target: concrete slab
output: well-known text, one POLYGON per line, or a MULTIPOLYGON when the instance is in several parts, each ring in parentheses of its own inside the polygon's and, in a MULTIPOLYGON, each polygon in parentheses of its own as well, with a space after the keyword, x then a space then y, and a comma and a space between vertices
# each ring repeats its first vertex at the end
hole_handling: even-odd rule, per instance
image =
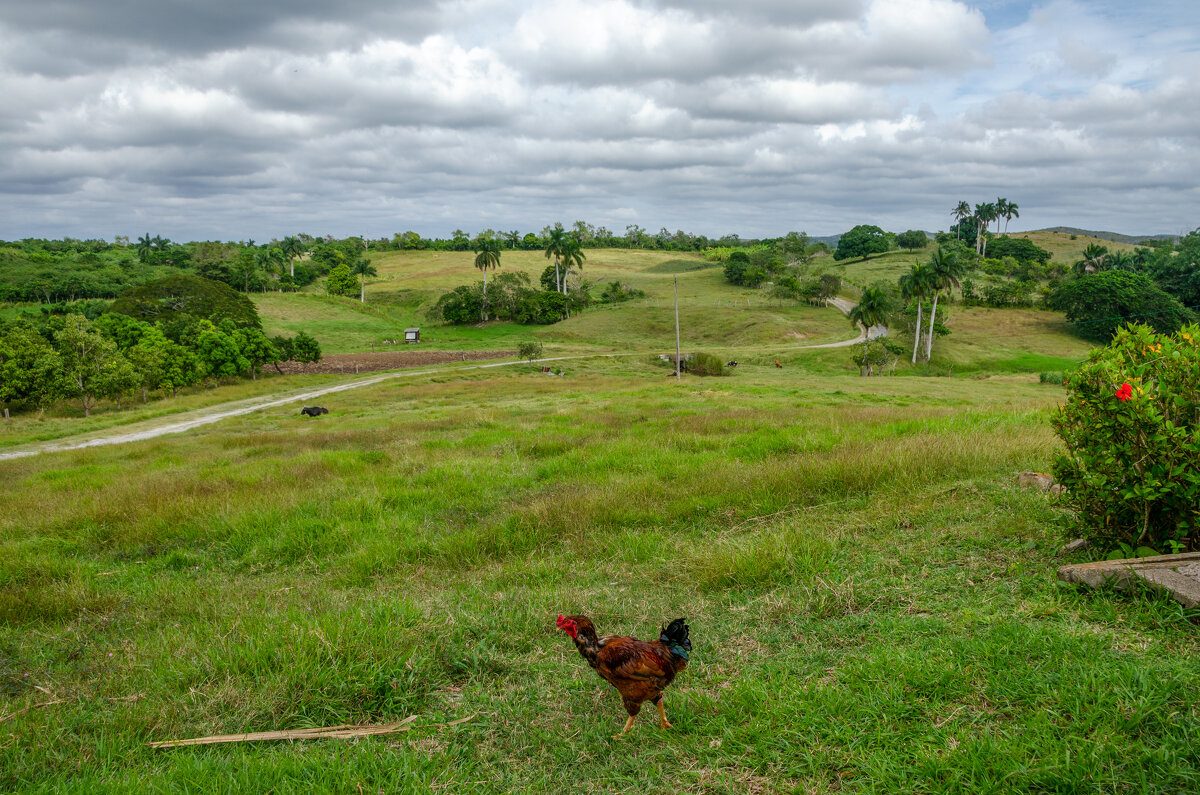
POLYGON ((1188 608, 1200 607, 1200 552, 1095 562, 1065 566, 1058 569, 1058 578, 1063 581, 1097 587, 1110 583, 1118 587, 1128 587, 1131 582, 1137 579, 1168 591, 1172 597, 1188 608))

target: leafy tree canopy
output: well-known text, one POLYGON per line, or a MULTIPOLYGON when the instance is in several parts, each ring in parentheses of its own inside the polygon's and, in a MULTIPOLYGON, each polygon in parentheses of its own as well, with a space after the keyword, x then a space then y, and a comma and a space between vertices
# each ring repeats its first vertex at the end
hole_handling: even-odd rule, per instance
POLYGON ((149 322, 169 322, 186 315, 211 321, 215 323, 228 319, 239 326, 262 327, 254 305, 249 298, 223 283, 188 274, 177 274, 152 281, 123 293, 114 302, 109 311, 149 322))
POLYGON ((929 242, 929 238, 924 232, 917 230, 909 230, 896 236, 896 241, 898 246, 905 249, 913 250, 925 248, 929 242))
POLYGON ((1026 238, 1014 238, 1005 236, 992 239, 988 244, 988 255, 995 259, 1002 259, 1006 257, 1011 257, 1019 262, 1035 261, 1044 265, 1051 260, 1051 252, 1041 248, 1026 238))
POLYGON ((1076 324, 1077 332, 1086 338, 1106 343, 1120 327, 1135 323, 1144 323, 1160 333, 1172 333, 1185 324, 1194 320, 1194 315, 1145 275, 1122 270, 1111 270, 1083 276, 1073 281, 1065 283, 1050 295, 1048 303, 1052 308, 1066 312, 1067 319, 1076 324))
POLYGON ((852 258, 865 258, 871 254, 878 253, 885 253, 888 249, 888 240, 882 229, 873 225, 858 225, 840 237, 833 259, 840 261, 852 258))

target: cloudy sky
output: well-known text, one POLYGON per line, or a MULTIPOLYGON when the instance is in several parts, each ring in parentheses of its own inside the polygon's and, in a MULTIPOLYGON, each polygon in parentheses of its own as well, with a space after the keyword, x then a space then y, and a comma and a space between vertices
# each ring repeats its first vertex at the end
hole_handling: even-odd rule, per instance
POLYGON ((1200 225, 1200 13, 1195 0, 691 0, 103 0, 10 0, 0 10, 0 238, 160 234, 178 240, 268 238, 294 233, 383 236, 410 229, 429 235, 494 228, 527 231, 579 218, 623 232, 628 224, 717 235, 834 234, 862 222, 893 230, 946 228, 954 204, 1008 198, 1021 208, 1014 230, 1062 224, 1130 233, 1181 233, 1200 225))

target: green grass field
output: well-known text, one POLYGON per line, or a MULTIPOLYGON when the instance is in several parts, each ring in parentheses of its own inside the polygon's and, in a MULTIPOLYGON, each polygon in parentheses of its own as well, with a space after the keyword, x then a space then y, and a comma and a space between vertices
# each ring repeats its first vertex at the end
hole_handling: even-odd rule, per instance
POLYGON ((646 359, 584 361, 558 378, 527 368, 384 384, 339 395, 331 416, 305 422, 286 407, 211 425, 183 437, 4 462, 0 543, 0 708, 7 740, 0 744, 0 788, 9 791, 411 791, 804 791, 1194 790, 1200 783, 1195 628, 1175 604, 1154 596, 1085 593, 1055 585, 1058 511, 1042 496, 1013 486, 1015 471, 1045 468, 1056 445, 1045 421, 1062 391, 1024 379, 861 378, 745 364, 731 377, 674 383, 646 359), (618 700, 552 627, 558 612, 587 612, 603 630, 651 636, 662 620, 684 615, 693 626, 694 662, 666 694, 673 730, 663 733, 644 715, 629 738, 613 739, 624 719, 618 700), (366 740, 149 750, 150 740, 418 717, 410 733, 366 740), (456 728, 433 725, 474 715, 456 728))
MULTIPOLYGON (((332 352, 361 350, 411 324, 435 347, 500 348, 536 336, 551 355, 640 351, 636 356, 560 361, 561 377, 528 365, 410 376, 327 397, 328 416, 303 419, 290 404, 147 441, 0 462, 0 791, 61 792, 1015 792, 1188 792, 1200 790, 1200 640, 1192 614, 1158 594, 1079 591, 1056 583, 1062 511, 1044 495, 1015 487, 1016 472, 1047 469, 1058 446, 1047 420, 1065 393, 1035 373, 1069 367, 1089 350, 1050 312, 947 307, 952 334, 938 342, 930 367, 898 366, 897 377, 858 378, 847 349, 799 350, 855 333, 838 310, 781 305, 724 283, 720 270, 679 255, 590 251, 584 273, 645 288, 648 298, 545 326, 430 327, 421 314, 443 289, 476 278, 468 255, 399 254, 379 257, 381 280, 368 286, 368 303, 309 294, 256 296, 268 333, 310 331, 332 352), (588 613, 601 631, 653 637, 663 621, 684 615, 692 626, 693 662, 665 695, 673 730, 662 732, 646 709, 629 737, 616 738, 625 716, 615 691, 596 677, 553 623, 557 613, 588 613), (410 732, 374 738, 150 750, 145 743, 213 734, 397 721, 415 715, 410 732), (685 349, 712 351, 742 362, 728 377, 675 381, 651 354, 673 346, 670 294, 679 275, 685 349)), ((65 408, 12 421, 3 445, 143 422, 217 402, 344 380, 316 376, 263 379, 79 420, 65 408)), ((546 261, 535 252, 503 263, 539 271, 546 261)))

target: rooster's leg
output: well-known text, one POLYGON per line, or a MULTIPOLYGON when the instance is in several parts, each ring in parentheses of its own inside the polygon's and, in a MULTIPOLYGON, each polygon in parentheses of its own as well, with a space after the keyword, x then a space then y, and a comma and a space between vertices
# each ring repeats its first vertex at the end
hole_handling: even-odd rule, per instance
POLYGON ((655 702, 660 718, 660 725, 662 729, 667 729, 672 728, 672 724, 669 723, 666 717, 664 705, 661 698, 655 702))
POLYGON ((634 723, 635 719, 635 715, 630 715, 622 731, 622 735, 628 732, 632 727, 634 723))

